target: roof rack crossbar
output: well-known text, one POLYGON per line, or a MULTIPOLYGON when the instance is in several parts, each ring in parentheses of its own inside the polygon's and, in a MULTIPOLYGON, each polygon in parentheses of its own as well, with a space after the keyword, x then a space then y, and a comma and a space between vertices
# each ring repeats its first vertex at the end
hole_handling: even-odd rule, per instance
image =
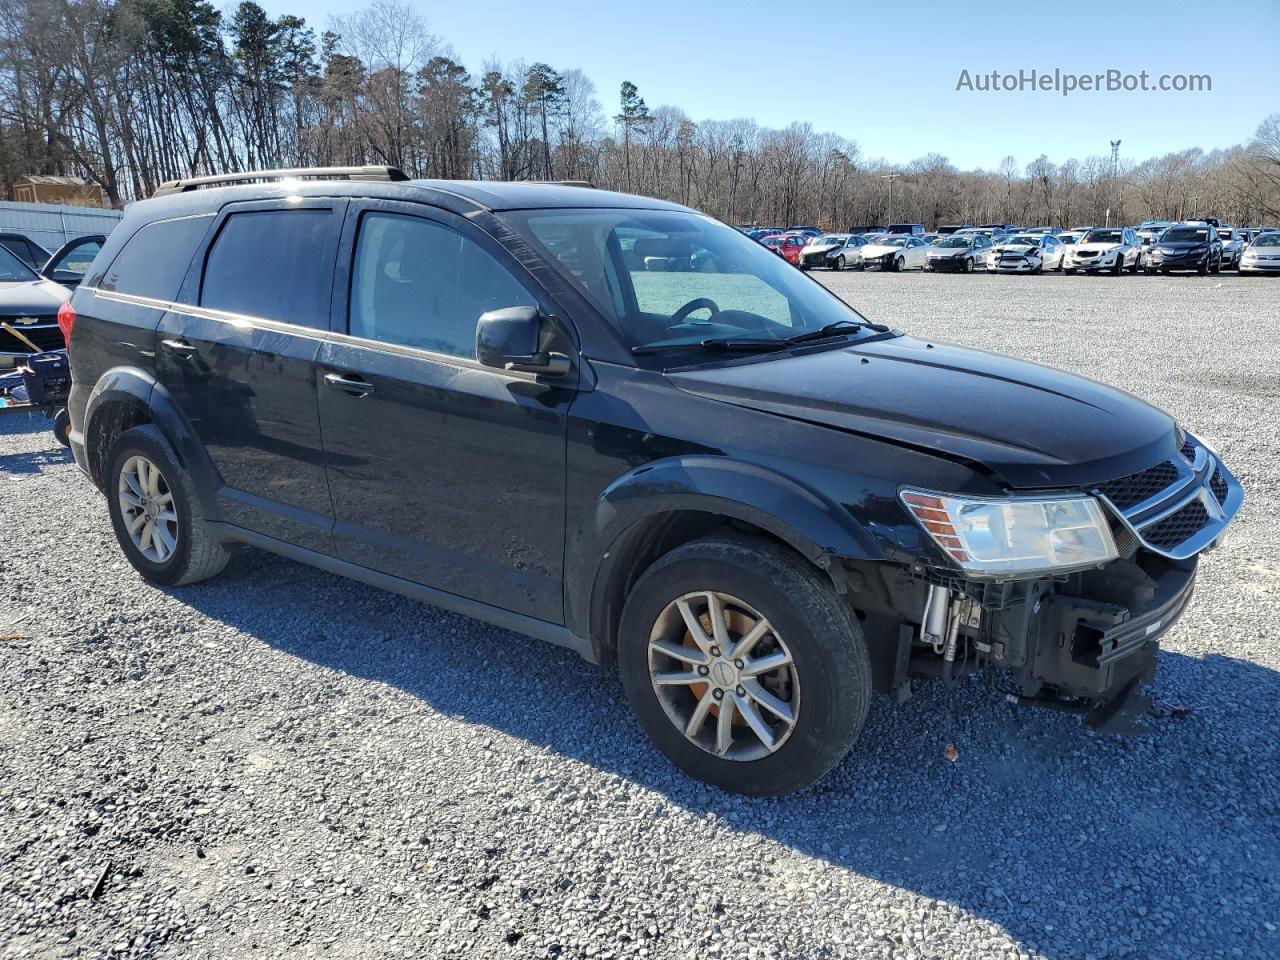
POLYGON ((165 182, 152 193, 153 197, 191 191, 202 188, 229 184, 287 179, 311 179, 377 181, 405 181, 409 179, 407 174, 395 167, 378 165, 344 166, 278 169, 219 174, 186 178, 165 182))

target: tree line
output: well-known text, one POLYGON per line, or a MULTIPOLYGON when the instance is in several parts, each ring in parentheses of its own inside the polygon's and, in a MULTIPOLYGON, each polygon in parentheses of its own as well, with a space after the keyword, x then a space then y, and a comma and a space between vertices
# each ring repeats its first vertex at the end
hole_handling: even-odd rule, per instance
POLYGON ((1055 163, 1043 155, 1022 166, 1010 155, 993 171, 962 171, 939 153, 896 165, 865 157, 854 139, 799 123, 773 130, 746 119, 695 121, 676 106, 649 107, 636 84, 624 81, 609 106, 582 71, 538 62, 490 63, 469 71, 403 0, 377 0, 319 33, 299 16, 272 17, 251 0, 240 2, 225 15, 208 0, 6 0, 0 12, 0 180, 9 196, 16 176, 35 173, 83 176, 101 185, 112 206, 148 196, 161 182, 193 174, 295 166, 389 164, 415 177, 572 180, 683 202, 734 223, 814 224, 833 229, 898 220, 927 224, 1001 222, 1066 226, 1214 214, 1244 225, 1280 220, 1280 112, 1263 120, 1250 143, 1206 152, 1198 147, 1134 163, 1097 155, 1055 163))

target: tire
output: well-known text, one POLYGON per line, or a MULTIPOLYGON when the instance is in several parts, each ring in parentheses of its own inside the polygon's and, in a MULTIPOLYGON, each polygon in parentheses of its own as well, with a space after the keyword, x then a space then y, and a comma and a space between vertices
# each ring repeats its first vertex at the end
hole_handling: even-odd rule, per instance
POLYGON ((786 547, 761 539, 729 534, 695 541, 673 550, 651 566, 634 586, 624 608, 619 639, 619 661, 624 686, 638 721, 659 750, 688 775, 728 791, 755 796, 787 793, 815 783, 845 756, 863 727, 871 697, 871 665, 862 631, 852 610, 817 569, 786 547), (739 641, 748 625, 766 618, 768 629, 755 649, 765 646, 766 655, 790 654, 791 664, 753 681, 734 677, 727 658, 703 654, 676 605, 684 599, 703 628, 702 641, 711 645, 708 590, 722 597, 731 642, 739 641), (672 658, 649 645, 655 635, 673 648, 710 661, 710 677, 719 676, 729 694, 724 699, 707 701, 719 687, 709 680, 662 686, 661 698, 652 676, 672 672, 689 676, 706 669, 694 661, 672 658), (730 725, 726 756, 713 753, 720 730, 719 707, 733 699, 729 720, 747 720, 737 704, 744 701, 757 716, 775 724, 770 735, 777 745, 771 750, 750 721, 730 725), (791 725, 765 709, 749 690, 776 693, 772 701, 794 712, 791 725), (685 735, 688 723, 697 721, 700 744, 685 735), (782 673, 791 679, 773 687, 782 673))
POLYGON ((902 258, 895 258, 892 264, 892 272, 899 273, 904 271, 904 263, 902 258))
POLYGON ((1157 273, 1156 269, 1151 267, 1144 268, 1144 272, 1147 276, 1151 276, 1157 273))
POLYGON ((203 515, 190 476, 180 467, 169 443, 157 427, 147 424, 122 432, 109 451, 105 489, 112 526, 126 558, 146 580, 161 586, 179 586, 194 583, 214 576, 224 568, 229 558, 228 550, 214 535, 203 515), (160 480, 154 488, 161 496, 152 495, 150 500, 162 499, 167 491, 169 498, 155 518, 154 527, 174 531, 166 555, 147 556, 145 548, 159 554, 158 548, 138 545, 128 530, 120 486, 135 491, 121 475, 141 458, 159 470, 160 480), (176 519, 164 521, 164 512, 172 512, 176 519))
POLYGON ((974 272, 975 266, 974 260, 971 258, 966 258, 964 268, 964 273, 970 274, 974 272))
POLYGON ((1197 274, 1203 276, 1207 274, 1209 270, 1209 259, 1206 255, 1206 259, 1197 266, 1197 274))
POLYGON ((1115 265, 1112 270, 1113 276, 1120 277, 1124 269, 1124 259, 1122 255, 1118 255, 1116 259, 1115 265))
POLYGON ((1065 268, 1064 266, 1063 270, 1066 275, 1073 276, 1076 274, 1076 270, 1073 268, 1065 268))
POLYGON ((1135 258, 1134 262, 1129 268, 1129 274, 1137 274, 1139 267, 1139 262, 1138 258, 1135 258))
POLYGON ((1220 273, 1222 268, 1221 256, 1210 266, 1210 272, 1216 275, 1220 273))
POLYGON ((832 270, 836 272, 842 271, 845 266, 844 256, 838 256, 832 260, 832 270))
POLYGON ((1043 271, 1043 264, 1041 263, 1034 268, 1031 272, 1034 275, 1040 275, 1043 271))
POLYGON ((865 269, 865 264, 860 262, 852 268, 857 272, 863 272, 865 269))
POLYGON ((65 408, 60 408, 55 414, 53 421, 52 431, 56 440, 64 447, 70 447, 70 439, 71 423, 68 410, 65 408))

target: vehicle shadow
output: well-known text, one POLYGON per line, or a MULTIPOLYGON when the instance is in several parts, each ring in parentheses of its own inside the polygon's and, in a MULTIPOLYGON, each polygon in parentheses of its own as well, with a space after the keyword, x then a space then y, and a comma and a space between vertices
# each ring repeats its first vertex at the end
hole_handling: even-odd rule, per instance
MULTIPOLYGON (((1148 737, 1130 739, 1094 734, 1069 715, 1014 709, 975 680, 947 691, 934 683, 901 708, 877 697, 860 740, 849 757, 818 785, 787 797, 746 800, 685 778, 652 749, 632 719, 615 670, 595 668, 568 651, 247 549, 213 582, 172 593, 179 600, 280 650, 320 666, 401 689, 434 711, 486 727, 631 781, 695 816, 713 815, 725 831, 758 835, 845 871, 914 892, 944 912, 955 907, 997 925, 1026 950, 1056 960, 1123 957, 1280 956, 1280 767, 1275 732, 1280 726, 1280 672, 1228 656, 1161 655, 1156 692, 1160 708, 1148 737)), ((907 949, 914 924, 885 931, 886 950, 907 949)))

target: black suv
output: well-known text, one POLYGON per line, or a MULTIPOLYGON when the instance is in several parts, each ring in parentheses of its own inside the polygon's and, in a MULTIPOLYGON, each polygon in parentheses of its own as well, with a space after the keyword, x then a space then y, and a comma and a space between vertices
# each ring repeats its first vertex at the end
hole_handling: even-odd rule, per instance
POLYGON ((784 793, 812 782, 839 761, 859 734, 874 689, 905 700, 920 677, 948 683, 987 670, 1011 701, 1078 711, 1106 729, 1126 721, 1153 675, 1158 641, 1189 604, 1199 553, 1215 543, 1242 502, 1242 488, 1211 449, 1157 410, 1118 390, 1029 363, 914 338, 864 318, 818 283, 725 224, 675 204, 570 185, 412 181, 387 168, 343 168, 206 178, 166 185, 162 197, 133 205, 97 257, 67 310, 74 386, 70 405, 75 458, 106 496, 114 529, 128 560, 151 582, 180 586, 217 574, 234 544, 249 544, 618 663, 635 714, 658 747, 688 773, 740 793, 784 793))

